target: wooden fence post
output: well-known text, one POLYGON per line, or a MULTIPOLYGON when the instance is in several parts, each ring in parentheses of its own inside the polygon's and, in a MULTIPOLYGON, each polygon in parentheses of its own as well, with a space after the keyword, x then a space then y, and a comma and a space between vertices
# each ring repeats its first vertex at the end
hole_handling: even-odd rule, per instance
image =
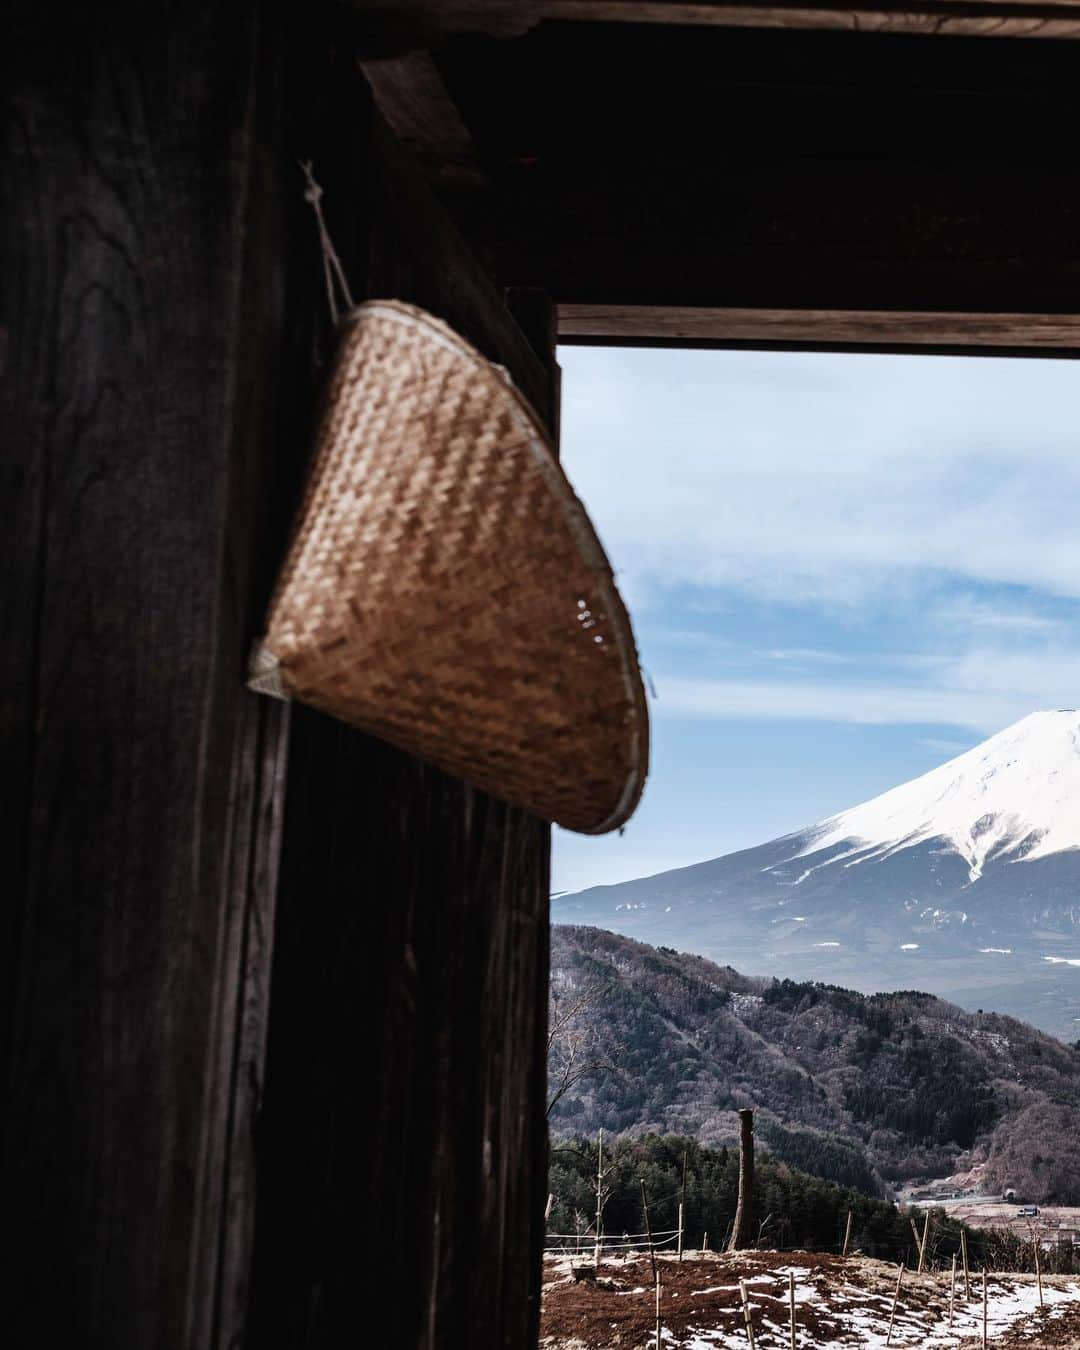
POLYGON ((965 1297, 966 1301, 970 1301, 971 1297, 971 1288, 966 1229, 962 1228, 961 1233, 961 1245, 962 1259, 965 1287, 965 1297))
POLYGON ((661 1278, 658 1268, 655 1273, 655 1350, 662 1350, 661 1292, 661 1278))
POLYGON ((909 1223, 914 1239, 917 1257, 921 1260, 922 1249, 921 1244, 921 1239, 915 1221, 913 1217, 909 1217, 909 1223))
POLYGON ((796 1311, 795 1288, 795 1278, 793 1270, 789 1270, 789 1282, 790 1338, 791 1350, 797 1350, 796 1331, 796 1311))
POLYGON ((684 1241, 684 1218, 686 1191, 688 1155, 688 1149, 684 1148, 680 1200, 678 1210, 678 1261, 682 1262, 684 1241))
POLYGON ((952 1255, 950 1288, 949 1303, 949 1319, 948 1324, 950 1328, 953 1326, 954 1317, 955 1295, 956 1276, 957 1266, 957 1255, 954 1251, 952 1255))
POLYGON ((890 1345, 893 1327, 902 1280, 905 1269, 904 1263, 902 1262, 900 1268, 890 1314, 887 1332, 886 1342, 886 1346, 890 1345))
POLYGON ((658 1282, 659 1278, 657 1264, 645 1187, 644 1178, 639 1178, 645 1223, 654 1280, 658 1282))
POLYGON ((982 1331, 981 1340, 982 1350, 987 1350, 987 1333, 988 1309, 986 1271, 984 1266, 982 1273, 982 1331))
POLYGON ((739 1285, 744 1315, 745 1326, 749 1350, 755 1350, 755 1341, 749 1300, 744 1279, 739 1279, 739 1285))
POLYGON ((850 1208, 847 1213, 847 1217, 842 1250, 842 1256, 846 1258, 848 1254, 852 1228, 853 1215, 850 1208))
POLYGON ((923 1232, 919 1247, 919 1261, 917 1273, 922 1274, 924 1270, 928 1244, 930 1217, 929 1211, 927 1211, 924 1218, 923 1232))
POLYGON ((603 1131, 602 1126, 599 1131, 598 1142, 598 1158, 596 1188, 595 1245, 594 1260, 595 1269, 599 1269, 601 1253, 602 1195, 602 1161, 603 1131))
POLYGON ((1036 1235, 1033 1239, 1035 1268, 1040 1308, 1044 1307, 1041 1265, 1041 1260, 1040 1243, 1036 1235))

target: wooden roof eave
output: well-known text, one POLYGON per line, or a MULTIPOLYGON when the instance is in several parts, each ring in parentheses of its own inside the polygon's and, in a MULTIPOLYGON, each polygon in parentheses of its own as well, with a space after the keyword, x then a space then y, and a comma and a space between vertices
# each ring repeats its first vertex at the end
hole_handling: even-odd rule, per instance
POLYGON ((543 21, 811 29, 961 36, 1016 37, 1071 39, 1080 36, 1080 0, 856 0, 769 0, 768 4, 751 0, 597 0, 351 0, 373 39, 385 42, 425 46, 445 36, 460 33, 483 33, 497 37, 519 37, 543 21))

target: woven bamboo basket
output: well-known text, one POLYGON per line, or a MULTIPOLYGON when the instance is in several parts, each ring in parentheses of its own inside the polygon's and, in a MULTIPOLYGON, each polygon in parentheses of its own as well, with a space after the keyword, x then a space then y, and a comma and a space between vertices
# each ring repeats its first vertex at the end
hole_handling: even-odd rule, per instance
POLYGON ((539 420, 505 377, 442 322, 398 301, 370 301, 356 308, 345 325, 317 441, 313 468, 248 682, 258 691, 300 700, 407 750, 512 804, 579 832, 602 833, 625 823, 639 800, 648 767, 648 716, 631 626, 598 537, 549 447, 539 420))

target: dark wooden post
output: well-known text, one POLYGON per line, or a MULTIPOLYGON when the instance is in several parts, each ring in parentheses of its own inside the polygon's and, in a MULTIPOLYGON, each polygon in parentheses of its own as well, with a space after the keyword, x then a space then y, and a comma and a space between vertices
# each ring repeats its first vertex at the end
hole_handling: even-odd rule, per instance
MULTIPOLYGON (((390 1310, 382 1343, 388 1347, 530 1346, 537 1335, 547 1174, 546 1073, 549 870, 549 827, 369 737, 298 706, 292 712, 289 791, 284 828, 265 1098, 258 1140, 259 1198, 249 1343, 320 1350, 356 1339, 359 1310, 373 1298, 390 1310)), ((307 131, 331 226, 357 295, 391 296, 420 304, 447 321, 492 359, 502 363, 544 417, 553 420, 557 374, 552 347, 526 336, 392 134, 370 106, 365 85, 346 50, 326 79, 307 131)))
POLYGON ((281 34, 269 5, 188 0, 168 8, 107 5, 61 17, 54 7, 17 3, 5 17, 4 403, 2 680, 4 906, 0 937, 3 1232, 0 1303, 14 1339, 29 1325, 37 1342, 91 1350, 201 1350, 238 1344, 243 1332, 254 1203, 253 1139, 261 1089, 288 712, 245 692, 242 673, 280 548, 280 466, 301 448, 291 370, 284 370, 287 231, 280 147, 281 34))
POLYGON ((653 1239, 650 1214, 648 1205, 644 1177, 639 1178, 642 1201, 644 1219, 654 1280, 657 1276, 657 1270, 656 1251, 653 1239))
POLYGON ((740 1123, 740 1159, 737 1207, 728 1250, 735 1251, 749 1247, 753 1207, 754 1163, 753 1110, 743 1109, 738 1112, 740 1123))
POLYGON ((21 3, 7 43, 5 258, 4 486, 1 813, 7 886, 0 941, 4 1231, 0 1299, 7 1326, 33 1325, 36 1340, 88 1350, 223 1350, 240 1345, 318 1348, 355 1340, 368 1289, 393 1310, 388 1346, 530 1345, 537 1328, 546 1172, 545 1076, 549 828, 329 718, 248 694, 243 672, 280 556, 310 440, 311 410, 330 350, 317 248, 295 161, 310 155, 323 182, 328 217, 357 289, 424 303, 504 366, 545 416, 554 417, 555 354, 528 340, 377 117, 333 9, 184 0, 167 15, 107 4, 61 25, 47 8, 21 3), (263 1092, 269 986, 274 990, 263 1092))

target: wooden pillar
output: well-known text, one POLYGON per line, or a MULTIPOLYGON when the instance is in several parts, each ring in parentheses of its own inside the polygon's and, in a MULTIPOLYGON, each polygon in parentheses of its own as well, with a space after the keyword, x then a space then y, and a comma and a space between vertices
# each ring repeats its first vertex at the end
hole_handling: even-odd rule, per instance
MULTIPOLYGON (((259 1205, 250 1342, 316 1350, 362 1338, 372 1300, 385 1314, 380 1343, 388 1347, 532 1346, 538 1326, 547 1140, 545 1109, 548 947, 549 827, 387 746, 300 707, 293 709, 265 1103, 259 1129, 259 1205)), ((391 296, 424 305, 503 366, 543 415, 552 416, 557 386, 553 349, 530 343, 400 147, 372 109, 355 66, 341 64, 323 89, 324 109, 309 125, 310 153, 326 190, 324 203, 358 295, 391 296)))
POLYGON ((10 287, 3 415, 6 438, 1 722, 7 771, 0 776, 8 893, 0 936, 0 1056, 4 1058, 2 1304, 7 1325, 32 1324, 41 1343, 113 1350, 221 1350, 238 1345, 339 1346, 364 1331, 366 1293, 394 1312, 389 1344, 526 1346, 536 1339, 546 1170, 545 1090, 549 832, 545 825, 331 720, 247 694, 242 679, 294 506, 330 346, 316 245, 294 161, 311 155, 325 187, 327 215, 359 291, 424 303, 504 366, 543 414, 554 417, 554 353, 525 336, 377 117, 330 8, 279 15, 279 6, 188 2, 162 16, 99 5, 79 25, 22 2, 9 40, 4 249, 10 287), (264 1098, 264 1044, 270 983, 273 992, 264 1098))
POLYGON ((548 293, 538 288, 522 287, 511 287, 506 292, 505 300, 508 311, 531 345, 542 363, 548 378, 544 401, 536 404, 536 409, 551 430, 557 444, 559 438, 561 405, 561 371, 554 357, 557 343, 558 325, 557 309, 548 293))
POLYGON ((191 0, 168 8, 107 5, 63 16, 55 7, 16 3, 6 25, 4 252, 6 295, 3 392, 2 671, 4 902, 0 935, 3 1231, 0 1307, 11 1336, 32 1325, 34 1343, 106 1350, 201 1350, 238 1344, 243 1331, 254 1195, 253 1134, 260 1095, 288 712, 244 691, 242 674, 280 546, 279 470, 308 415, 298 415, 284 367, 286 222, 282 202, 279 106, 280 35, 267 5, 191 0))

